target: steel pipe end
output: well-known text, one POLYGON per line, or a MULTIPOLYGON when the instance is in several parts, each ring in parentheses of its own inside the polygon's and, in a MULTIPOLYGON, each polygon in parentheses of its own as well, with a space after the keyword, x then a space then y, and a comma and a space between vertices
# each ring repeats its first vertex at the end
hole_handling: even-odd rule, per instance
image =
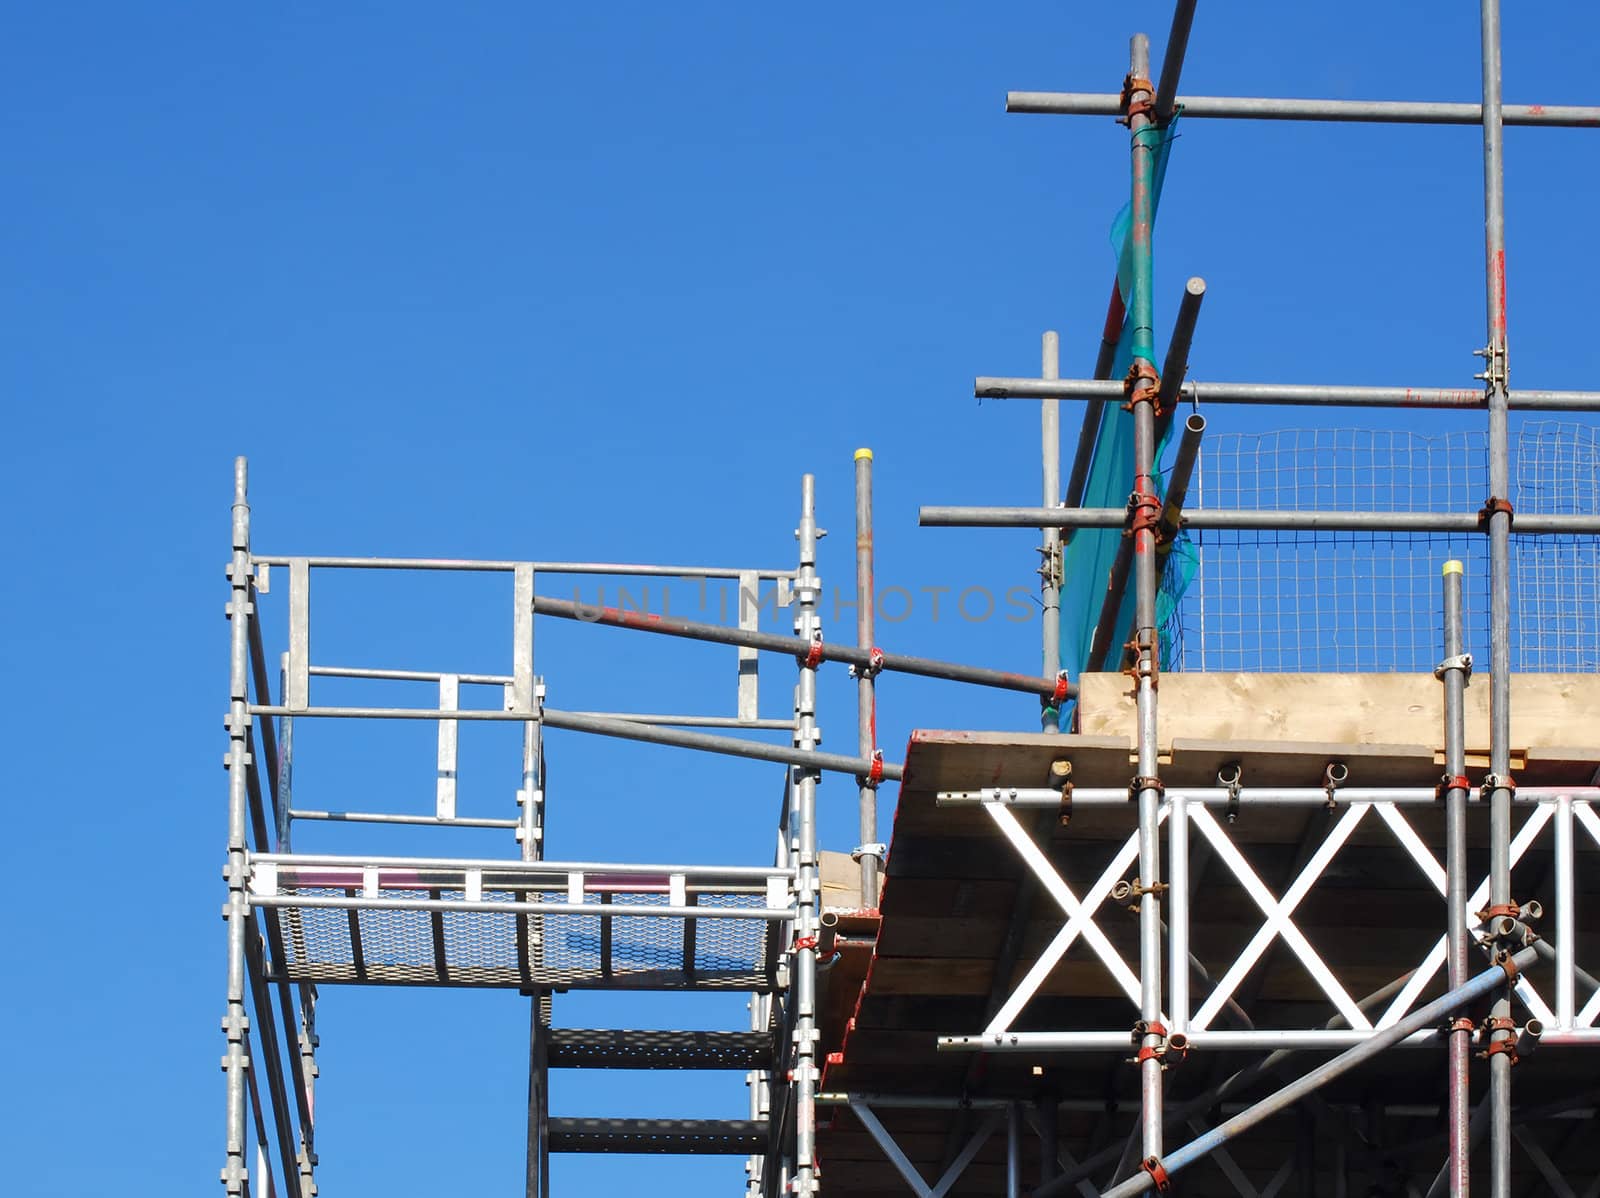
POLYGON ((1541 918, 1543 913, 1541 904, 1536 900, 1530 900, 1522 905, 1521 910, 1522 916, 1526 919, 1537 919, 1541 918))
POLYGON ((1193 413, 1186 419, 1185 428, 1187 433, 1198 436, 1205 431, 1207 423, 1205 417, 1198 413, 1193 413))
POLYGON ((1528 944, 1528 940, 1533 939, 1533 930, 1521 920, 1516 920, 1508 915, 1503 915, 1490 926, 1490 934, 1498 939, 1505 940, 1514 940, 1519 944, 1528 944))
POLYGON ((1195 276, 1188 279, 1185 286, 1186 293, 1196 297, 1202 297, 1206 290, 1206 284, 1204 278, 1195 276))
POLYGON ((1530 1018, 1522 1028, 1517 1038, 1515 1049, 1518 1059, 1524 1058, 1532 1054, 1538 1046, 1544 1030, 1543 1022, 1535 1018, 1530 1018))

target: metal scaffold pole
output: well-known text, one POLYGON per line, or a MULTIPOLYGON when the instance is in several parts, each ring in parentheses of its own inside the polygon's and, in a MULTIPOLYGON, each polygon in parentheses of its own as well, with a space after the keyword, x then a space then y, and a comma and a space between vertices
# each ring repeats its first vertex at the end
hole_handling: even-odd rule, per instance
MULTIPOLYGON (((1042 674, 1050 677, 1061 670, 1060 637, 1060 590, 1062 582, 1062 537, 1059 528, 1042 528, 1041 566, 1042 674)), ((1053 507, 1061 502, 1060 402, 1047 400, 1041 404, 1042 491, 1044 507, 1053 507)), ((1042 339, 1041 378, 1053 379, 1059 376, 1059 335, 1053 331, 1046 331, 1042 339)), ((1059 732, 1060 714, 1057 704, 1046 701, 1041 708, 1041 725, 1044 732, 1059 732)))
MULTIPOLYGON (((1511 797, 1510 785, 1510 544, 1511 518, 1508 431, 1508 372, 1501 90, 1500 16, 1498 0, 1481 0, 1484 190, 1488 342, 1483 351, 1489 413, 1489 497, 1485 503, 1490 544, 1490 796, 1490 916, 1515 913, 1510 888, 1511 797)), ((1514 1055, 1496 1047, 1512 1039, 1510 988, 1505 985, 1496 992, 1488 1026, 1491 1118, 1491 1192, 1494 1198, 1509 1198, 1511 1183, 1511 1071, 1514 1055)))
MULTIPOLYGON (((977 667, 851 645, 803 638, 689 620, 670 615, 599 606, 539 595, 532 601, 535 613, 587 623, 816 658, 817 663, 841 662, 859 669, 904 673, 1033 694, 1059 702, 1062 697, 1076 697, 1076 688, 1068 685, 1055 673, 1046 678, 981 667, 977 667)), ((555 728, 558 717, 547 712, 544 722, 555 728)))
MULTIPOLYGON (((1465 775, 1465 687, 1470 671, 1470 658, 1465 655, 1462 605, 1463 563, 1453 559, 1443 565, 1444 615, 1444 658, 1438 669, 1444 692, 1444 710, 1446 850, 1447 964, 1449 989, 1458 989, 1468 981, 1470 943, 1466 909, 1469 891, 1466 854, 1468 781, 1465 775)), ((1450 1194, 1467 1195, 1470 1181, 1470 1132, 1469 1071, 1473 1027, 1471 1019, 1459 1011, 1452 1016, 1448 1044, 1449 1176, 1450 1194)))
MULTIPOLYGON (((249 661, 248 625, 250 612, 251 568, 247 462, 242 456, 235 461, 232 513, 232 553, 228 573, 232 592, 228 611, 230 630, 229 754, 227 759, 229 786, 227 863, 227 1006, 222 1024, 227 1043, 223 1064, 226 1079, 226 1157, 220 1177, 230 1197, 248 1193, 249 1173, 247 1165, 247 1093, 249 1061, 246 1045, 249 1023, 246 1007, 246 937, 249 919, 247 845, 247 775, 249 767, 250 717, 248 707, 249 661)), ((275 1046, 261 1045, 261 1051, 272 1051, 275 1046)))
MULTIPOLYGON (((543 1016, 549 1000, 549 992, 536 988, 529 991, 530 1009, 528 1107, 525 1198, 549 1198, 549 1078, 548 1029, 543 1016)), ((534 862, 544 859, 542 723, 532 718, 523 723, 521 785, 517 796, 520 808, 517 833, 523 862, 534 862)), ((531 567, 519 566, 515 574, 513 702, 523 710, 538 708, 533 671, 532 591, 534 578, 531 567)))
MULTIPOLYGON (((817 1193, 815 1094, 819 1075, 815 1062, 819 1035, 816 1005, 820 888, 816 819, 816 791, 821 773, 813 767, 794 766, 798 852, 796 861, 798 894, 794 927, 793 957, 795 1017, 794 1021, 795 1169, 793 1192, 802 1197, 817 1193)), ((816 568, 816 548, 819 535, 815 517, 815 477, 807 473, 802 480, 802 510, 797 534, 800 566, 795 581, 795 632, 799 638, 820 648, 822 637, 818 606, 822 586, 816 568)), ((818 738, 816 714, 818 654, 809 654, 801 660, 795 695, 795 748, 805 752, 813 752, 818 738)))
POLYGON ((1156 531, 1162 510, 1155 479, 1155 422, 1160 383, 1154 360, 1152 276, 1152 244, 1154 161, 1161 134, 1151 118, 1154 96, 1149 77, 1148 37, 1140 33, 1132 39, 1130 69, 1125 88, 1131 145, 1132 197, 1130 319, 1133 360, 1129 378, 1129 397, 1134 423, 1134 489, 1130 507, 1136 593, 1135 657, 1138 776, 1135 780, 1139 813, 1140 1025, 1135 1029, 1141 1093, 1143 1168, 1154 1177, 1161 1172, 1163 1124, 1163 1060, 1167 1034, 1161 1023, 1161 950, 1159 811, 1162 787, 1158 777, 1157 707, 1158 656, 1156 620, 1156 531))
MULTIPOLYGON (((854 667, 858 696, 858 753, 861 758, 881 763, 876 742, 876 676, 880 671, 871 655, 875 652, 875 595, 872 489, 873 455, 869 448, 855 450, 856 616, 857 648, 869 651, 868 665, 854 667)), ((860 869, 861 900, 864 907, 875 908, 884 849, 877 839, 877 788, 882 772, 876 768, 859 779, 859 839, 855 853, 860 869)))

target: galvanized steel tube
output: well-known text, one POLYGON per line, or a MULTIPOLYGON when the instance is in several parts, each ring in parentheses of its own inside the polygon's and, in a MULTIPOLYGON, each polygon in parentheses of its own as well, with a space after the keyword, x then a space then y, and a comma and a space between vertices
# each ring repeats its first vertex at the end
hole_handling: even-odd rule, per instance
MULTIPOLYGON (((817 944, 820 931, 820 886, 816 817, 816 791, 820 776, 816 766, 803 764, 793 769, 798 849, 798 888, 793 953, 795 1018, 793 1083, 795 1096, 795 1195, 806 1198, 818 1192, 815 1096, 820 1075, 816 1065, 817 1037, 817 944)), ((797 534, 799 545, 798 571, 795 582, 795 633, 804 644, 820 643, 821 627, 818 613, 821 585, 816 569, 815 479, 808 473, 802 478, 802 507, 797 534)), ((805 759, 815 760, 817 679, 815 661, 808 657, 801 659, 796 695, 795 751, 805 759)))
MULTIPOLYGON (((1161 1162, 1168 1176, 1179 1172, 1255 1126, 1281 1112, 1327 1083, 1435 1024, 1447 1014, 1506 984, 1510 977, 1506 967, 1497 964, 1460 987, 1423 1006, 1388 1027, 1368 1033, 1362 1042, 1164 1157, 1161 1162)), ((1108 1190, 1103 1198, 1130 1198, 1154 1187, 1155 1179, 1146 1172, 1108 1190)), ((1519 971, 1532 963, 1537 957, 1535 950, 1526 947, 1510 959, 1519 971)))
MULTIPOLYGON (((1321 806, 1344 807, 1359 804, 1385 803, 1400 806, 1434 806, 1440 797, 1436 787, 1338 785, 1331 795, 1326 787, 1248 786, 1235 791, 1220 787, 1167 786, 1167 800, 1181 799, 1187 803, 1221 806, 1237 802, 1241 808, 1271 806, 1296 807, 1321 806)), ((936 805, 943 807, 977 806, 990 802, 1010 807, 1052 810, 1060 807, 1060 788, 1042 787, 993 787, 975 790, 937 792, 936 805)), ((1522 806, 1555 801, 1563 797, 1585 802, 1600 802, 1600 787, 1519 786, 1513 802, 1522 806)), ((1127 787, 1074 787, 1071 800, 1075 806, 1126 806, 1129 800, 1127 787)), ((1468 798, 1468 807, 1480 805, 1478 800, 1468 798)))
POLYGON ((227 854, 227 997, 223 1028, 227 1042, 223 1063, 226 1080, 226 1144, 222 1180, 230 1198, 242 1198, 249 1188, 247 1153, 247 1072, 249 1065, 245 1043, 249 1022, 246 1006, 246 937, 248 925, 247 777, 249 766, 249 631, 251 573, 250 542, 250 514, 247 495, 248 468, 245 457, 235 459, 231 524, 230 597, 230 644, 227 854))
MULTIPOLYGON (((859 775, 872 771, 873 761, 838 754, 768 744, 739 738, 718 736, 686 730, 677 730, 546 709, 543 716, 543 724, 549 728, 579 731, 656 744, 695 749, 727 755, 774 762, 812 770, 859 775)), ((901 780, 903 767, 892 763, 881 766, 884 779, 901 780)))
POLYGON ((1197 0, 1177 0, 1164 52, 1155 100, 1155 119, 1158 124, 1164 125, 1172 118, 1197 0))
MULTIPOLYGON (((875 601, 872 487, 873 453, 864 447, 855 451, 855 530, 856 648, 870 652, 875 646, 875 601)), ((868 775, 861 775, 858 790, 858 856, 862 904, 867 907, 876 907, 881 856, 878 848, 876 782, 868 775)), ((857 666, 858 752, 861 758, 871 760, 876 749, 876 728, 875 669, 857 666)))
MULTIPOLYGON (((1444 693, 1445 778, 1463 780, 1465 765, 1464 696, 1468 667, 1464 652, 1462 605, 1463 563, 1453 560, 1443 565, 1444 615, 1444 658, 1439 671, 1444 693)), ((1469 933, 1466 910, 1469 892, 1466 851, 1467 789, 1453 784, 1445 790, 1447 906, 1447 977, 1449 988, 1457 989, 1468 980, 1469 933)), ((1452 1025, 1448 1042, 1449 1182, 1452 1194, 1467 1195, 1470 1182, 1470 1136, 1469 1067, 1472 1044, 1471 1024, 1460 1028, 1452 1025)))
POLYGON ((1206 287, 1204 279, 1192 276, 1186 283, 1161 372, 1160 407, 1169 413, 1178 399, 1187 371, 1193 338, 1206 287))
POLYGON ((1554 822, 1555 873, 1556 1001, 1557 1031, 1568 1031, 1574 1027, 1576 1008, 1575 980, 1577 972, 1575 950, 1575 882, 1573 797, 1564 794, 1558 798, 1554 822))
MULTIPOLYGON (((1269 509, 1198 509, 1183 512, 1182 526, 1189 529, 1336 531, 1381 531, 1411 533, 1473 533, 1481 531, 1477 514, 1438 512, 1336 511, 1269 509)), ((926 527, 1040 527, 1047 523, 1064 528, 1121 527, 1128 517, 1126 508, 1043 508, 927 505, 919 508, 919 523, 926 527)), ((1576 515, 1518 515, 1514 530, 1519 535, 1567 535, 1600 533, 1600 514, 1576 515)))
MULTIPOLYGON (((1039 572, 1041 580, 1041 621, 1042 674, 1047 677, 1055 676, 1062 668, 1060 648, 1060 587, 1062 580, 1062 535, 1059 529, 1045 526, 1041 531, 1043 539, 1039 572)), ((1047 400, 1041 403, 1041 443, 1042 503, 1046 508, 1061 503, 1060 454, 1060 402, 1047 400)), ((1042 335, 1041 376, 1047 379, 1059 377, 1059 338, 1057 333, 1049 330, 1042 335)), ((1056 705, 1048 700, 1041 707, 1041 729, 1046 732, 1059 732, 1060 714, 1056 705)))
MULTIPOLYGON (((1345 100, 1298 98, 1179 96, 1172 99, 1187 120, 1216 118, 1454 125, 1482 125, 1485 108, 1476 103, 1345 100)), ((1113 93, 1036 92, 1008 91, 1006 112, 1030 114, 1115 116, 1121 114, 1121 97, 1113 93)), ((1503 105, 1503 125, 1559 127, 1600 127, 1600 108, 1582 105, 1503 105)))
POLYGON ((801 658, 815 650, 821 662, 840 662, 863 668, 878 669, 1005 689, 1048 697, 1056 691, 1057 680, 888 652, 878 655, 854 645, 821 641, 807 643, 801 638, 622 609, 586 605, 576 601, 536 595, 533 608, 536 613, 609 626, 791 654, 801 658))
MULTIPOLYGON (((1142 1147, 1145 1157, 1158 1157, 1162 1150, 1163 1051, 1161 965, 1161 919, 1158 906, 1160 867, 1157 713, 1156 549, 1154 522, 1134 523, 1133 569, 1136 588, 1136 657, 1139 789, 1140 973, 1140 1011, 1145 1030, 1137 1039, 1140 1058, 1142 1147)), ((1129 321, 1135 367, 1155 372, 1153 341, 1152 244, 1154 161, 1160 135, 1149 115, 1138 108, 1150 101, 1148 39, 1141 33, 1131 39, 1129 113, 1132 175, 1131 204, 1132 283, 1129 321)), ((1134 422, 1135 502, 1158 506, 1154 473, 1156 386, 1135 384, 1131 397, 1134 422)))
MULTIPOLYGON (((1499 0, 1480 0, 1483 104, 1482 109, 1485 225, 1487 342, 1484 352, 1489 414, 1489 494, 1492 500, 1509 500, 1508 375, 1499 0)), ((1490 513, 1490 771, 1496 783, 1490 793, 1490 904, 1501 905, 1511 903, 1510 878, 1511 803, 1509 787, 1510 713, 1510 512, 1504 508, 1490 513)), ((1510 1198, 1512 1137, 1511 1118, 1511 1055, 1497 1051, 1489 1056, 1490 1088, 1491 1192, 1494 1198, 1510 1198)), ((1511 1017, 1510 986, 1498 988, 1491 1009, 1491 1046, 1512 1034, 1502 1026, 1511 1017)))
MULTIPOLYGON (((1408 409, 1484 410, 1488 407, 1484 392, 1479 389, 1187 381, 1179 387, 1176 399, 1221 404, 1292 406, 1376 407, 1408 409)), ((982 399, 1066 399, 1121 402, 1124 384, 1096 378, 1051 380, 1014 377, 978 376, 974 381, 974 397, 982 399)), ((1509 408, 1516 410, 1600 411, 1600 391, 1521 390, 1509 392, 1509 408)))
POLYGON ((1022 1198, 1021 1161, 1021 1112, 1020 1103, 1011 1100, 1006 1107, 1006 1198, 1022 1198))

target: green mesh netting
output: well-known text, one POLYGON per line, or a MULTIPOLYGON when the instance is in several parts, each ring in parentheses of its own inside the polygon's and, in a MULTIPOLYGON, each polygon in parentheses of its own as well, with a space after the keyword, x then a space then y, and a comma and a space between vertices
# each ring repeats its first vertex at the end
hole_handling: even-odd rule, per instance
MULTIPOLYGON (((1062 667, 1076 680, 1087 660, 1107 581, 1123 535, 1121 529, 1078 529, 1064 548, 1060 614, 1062 667)), ((1103 406, 1082 502, 1085 507, 1121 507, 1133 488, 1133 415, 1110 403, 1103 406)), ((1165 628, 1195 568, 1195 555, 1186 538, 1180 537, 1165 561, 1157 614, 1158 627, 1165 628)), ((1118 261, 1118 287, 1128 308, 1132 285, 1131 206, 1124 206, 1111 225, 1110 240, 1118 261)), ((1176 118, 1164 129, 1153 161, 1152 222, 1158 210, 1168 159, 1178 122, 1176 118)), ((1112 378, 1124 377, 1132 362, 1132 323, 1125 317, 1112 369, 1112 378)), ((1118 625, 1125 629, 1132 621, 1136 595, 1131 582, 1124 595, 1118 625)), ((1170 436, 1163 433, 1155 453, 1160 462, 1170 436)), ((1171 660, 1170 647, 1163 645, 1162 658, 1171 660)))

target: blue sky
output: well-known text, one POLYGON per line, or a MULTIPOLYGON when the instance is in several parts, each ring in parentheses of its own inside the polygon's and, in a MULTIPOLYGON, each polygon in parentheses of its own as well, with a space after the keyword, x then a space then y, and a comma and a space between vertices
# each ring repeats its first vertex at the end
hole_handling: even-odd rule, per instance
MULTIPOLYGON (((1163 44, 1168 5, 558 6, 357 4, 232 8, 177 4, 16 6, 0 54, 6 218, 0 228, 6 578, 0 584, 8 684, 3 997, 12 1099, 0 1136, 18 1194, 206 1192, 221 1164, 223 957, 225 578, 232 455, 251 456, 258 550, 788 565, 801 471, 818 473, 825 585, 850 587, 851 450, 876 449, 880 584, 914 592, 913 615, 879 633, 884 646, 1024 670, 1037 664, 1038 623, 961 620, 919 588, 1032 585, 1036 534, 916 529, 917 503, 1037 503, 1037 406, 972 400, 973 374, 1033 374, 1041 329, 1060 328, 1064 374, 1091 366, 1112 264, 1105 231, 1126 194, 1126 138, 1111 122, 1002 115, 1006 89, 1115 90, 1135 28, 1163 44)), ((1448 385, 1468 382, 1483 335, 1480 134, 1475 130, 1192 123, 1174 151, 1156 242, 1159 340, 1188 274, 1210 283, 1191 367, 1201 378, 1448 385)), ((323 1193, 515 1192, 520 1176, 525 1004, 511 995, 329 991, 322 1006, 323 1193)), ((1478 92, 1477 20, 1471 5, 1203 5, 1183 81, 1191 93, 1473 100, 1478 92)), ((780 781, 773 769, 551 735, 551 855, 765 862, 780 781)), ((1600 245, 1587 219, 1600 172, 1594 133, 1512 129, 1506 143, 1513 384, 1593 388, 1600 364, 1592 327, 1600 245)), ((500 670, 504 604, 486 589, 351 587, 326 597, 327 642, 366 664, 500 670)), ((733 701, 731 650, 636 644, 616 633, 540 624, 539 662, 553 706, 725 710, 733 701)), ((1506 99, 1594 104, 1581 69, 1600 48, 1600 10, 1573 5, 1506 15, 1506 99)), ((557 1114, 740 1114, 739 1081, 602 1075, 556 1078, 557 1114)), ((883 682, 880 730, 893 759, 913 726, 1031 727, 1032 701, 898 678, 883 682)), ((330 805, 373 791, 426 798, 426 746, 371 752, 354 736, 309 747, 302 777, 330 805)), ((737 1186, 738 1161, 558 1160, 556 1185, 737 1186)), ((739 1026, 736 1001, 603 998, 556 1007, 567 1024, 739 1026)), ((463 810, 504 811, 509 759, 487 735, 463 768, 463 810)), ((823 684, 825 748, 848 748, 855 717, 847 678, 823 684)), ((854 843, 851 791, 824 787, 827 847, 854 843)), ((1233 409, 1210 413, 1219 432, 1312 420, 1233 409)), ((1343 425, 1443 428, 1436 417, 1342 413, 1343 425)), ((766 714, 785 714, 788 673, 768 663, 766 714)), ((313 847, 354 848, 330 832, 313 847)))

